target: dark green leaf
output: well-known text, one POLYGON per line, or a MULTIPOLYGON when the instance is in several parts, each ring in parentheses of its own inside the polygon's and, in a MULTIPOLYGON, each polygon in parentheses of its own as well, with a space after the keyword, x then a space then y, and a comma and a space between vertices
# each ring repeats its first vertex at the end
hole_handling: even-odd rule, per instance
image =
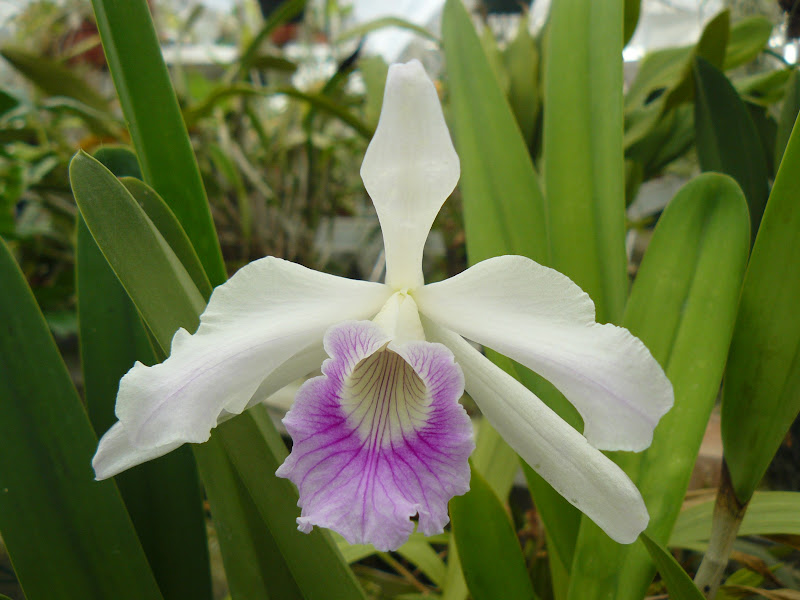
MULTIPOLYGON (((115 478, 165 600, 187 598, 208 599, 212 597, 205 519, 196 468, 189 448, 182 448, 165 456, 136 467, 115 478)), ((136 309, 96 244, 81 217, 77 237, 77 290, 80 328, 80 345, 86 404, 96 433, 101 436, 115 422, 114 407, 119 381, 136 360, 149 364, 157 362, 154 350, 136 309)), ((139 171, 135 157, 127 148, 110 148, 97 152, 120 175, 139 171)))
POLYGON ((95 159, 81 152, 74 157, 70 165, 70 179, 78 206, 95 241, 165 352, 174 333, 180 325, 193 330, 205 305, 205 300, 194 284, 190 276, 163 237, 133 197, 113 174, 95 159), (173 310, 164 310, 165 305, 173 310))
POLYGON ((745 279, 727 365, 722 404, 722 434, 724 451, 736 496, 742 504, 748 501, 800 409, 800 313, 797 308, 800 295, 800 205, 797 201, 800 191, 797 173, 800 168, 800 130, 795 128, 788 144, 771 192, 753 249, 745 279))
POLYGON ((695 122, 696 144, 699 161, 702 171, 718 171, 732 176, 743 190, 748 202, 751 224, 751 236, 755 238, 768 195, 767 164, 759 134, 744 104, 724 74, 702 58, 697 56, 694 67, 696 93, 695 108, 695 122))
POLYGON ((532 600, 535 596, 516 534, 502 503, 481 475, 473 468, 471 473, 470 490, 466 495, 454 497, 449 503, 453 530, 464 574, 471 596, 475 600, 496 600, 501 589, 504 600, 532 600), (475 515, 480 515, 480 519, 474 519, 475 515))
POLYGON ((157 191, 175 214, 192 243, 213 285, 217 285, 226 280, 226 273, 201 178, 174 91, 171 85, 146 0, 93 0, 93 6, 106 57, 118 94, 145 181, 157 191))
POLYGON ((779 167, 787 144, 790 137, 800 109, 800 76, 795 69, 786 84, 786 91, 781 109, 778 131, 776 136, 775 159, 775 170, 779 167))
POLYGON ((109 145, 103 146, 94 151, 93 156, 113 173, 118 177, 133 177, 141 180, 142 176, 137 157, 133 151, 126 146, 109 145))
POLYGON ((669 552, 645 534, 641 534, 640 538, 653 560, 666 584, 671 600, 705 600, 704 596, 697 588, 688 575, 669 552))
POLYGON ((503 51, 503 56, 509 79, 509 88, 508 99, 519 127, 528 146, 532 145, 535 137, 537 121, 540 110, 539 85, 539 53, 536 42, 529 32, 526 19, 521 19, 514 38, 503 51))
POLYGON ((0 434, 5 446, 0 456, 0 531, 28 600, 45 600, 81 598, 107 598, 140 600, 162 598, 117 490, 112 481, 95 482, 90 460, 96 450, 97 440, 68 373, 27 284, 4 242, 0 241, 0 278, 3 282, 0 307, 5 317, 0 343, 0 434))
POLYGON ((624 21, 623 46, 628 44, 633 36, 639 21, 641 5, 641 0, 624 0, 624 21))

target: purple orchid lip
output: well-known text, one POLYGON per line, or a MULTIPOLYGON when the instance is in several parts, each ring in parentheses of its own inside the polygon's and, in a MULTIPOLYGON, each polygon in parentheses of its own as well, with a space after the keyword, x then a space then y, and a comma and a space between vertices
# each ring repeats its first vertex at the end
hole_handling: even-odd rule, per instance
POLYGON ((379 326, 369 321, 349 321, 330 328, 325 337, 325 349, 331 357, 323 365, 323 375, 307 381, 299 390, 294 405, 283 421, 294 442, 293 451, 276 473, 293 481, 300 490, 298 528, 306 533, 315 525, 336 530, 351 543, 372 543, 378 550, 393 550, 404 543, 415 527, 410 517, 418 515, 418 529, 426 535, 440 533, 448 521, 447 504, 450 498, 469 490, 468 456, 474 448, 471 423, 459 401, 464 389, 464 376, 446 346, 420 341, 395 345, 379 326))

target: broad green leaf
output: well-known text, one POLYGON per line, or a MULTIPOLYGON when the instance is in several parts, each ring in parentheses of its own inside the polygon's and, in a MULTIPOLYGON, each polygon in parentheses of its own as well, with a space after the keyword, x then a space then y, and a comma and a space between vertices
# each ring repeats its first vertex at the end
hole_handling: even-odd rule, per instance
POLYGON ((772 20, 759 15, 746 18, 739 21, 731 27, 730 34, 723 67, 725 71, 729 70, 749 62, 758 56, 766 46, 772 33, 773 27, 772 20))
POLYGON ((5 316, 4 332, 0 339, 0 434, 5 448, 0 454, 0 532, 28 600, 46 600, 79 598, 160 599, 161 595, 116 487, 111 481, 95 482, 90 461, 96 449, 97 439, 63 362, 30 290, 5 243, 0 240, 0 279, 3 283, 0 299, 0 308, 5 316))
POLYGON ((232 600, 295 600, 303 597, 275 541, 260 515, 243 482, 236 472, 227 455, 217 432, 212 432, 211 439, 204 444, 192 446, 206 489, 232 600))
POLYGON ((95 150, 92 154, 95 158, 104 165, 117 177, 131 177, 142 180, 141 170, 135 153, 129 147, 118 145, 104 145, 95 150))
POLYGON ((199 315, 205 306, 205 300, 194 284, 190 276, 158 230, 123 184, 103 165, 85 153, 79 152, 70 163, 70 180, 78 206, 92 236, 161 346, 163 352, 167 353, 170 345, 163 342, 171 339, 178 326, 183 326, 192 331, 196 328, 199 315), (177 323, 174 314, 181 315, 177 323), (165 305, 171 307, 169 311, 164 310, 165 305))
POLYGON ((702 58, 696 57, 694 67, 696 96, 695 101, 695 119, 696 147, 701 170, 726 173, 735 179, 742 189, 748 202, 751 225, 751 236, 755 238, 768 195, 768 176, 767 163, 758 132, 744 104, 724 74, 702 58))
POLYGON ((598 322, 618 322, 622 315, 628 288, 624 217, 625 197, 624 184, 622 86, 622 41, 623 1, 619 0, 599 3, 588 0, 565 0, 553 3, 551 8, 544 71, 544 143, 543 154, 547 228, 550 251, 550 266, 567 275, 594 299, 598 322))
POLYGON ((508 100, 526 144, 531 147, 534 141, 540 108, 539 87, 539 53, 535 39, 531 35, 528 29, 527 19, 521 19, 515 36, 502 53, 509 80, 508 100))
POLYGON ((473 468, 471 473, 470 492, 466 495, 454 497, 450 502, 450 511, 453 531, 464 573, 471 597, 475 600, 495 600, 500 589, 505 600, 525 599, 532 600, 535 596, 516 534, 501 501, 478 471, 473 468), (473 515, 482 515, 478 520, 474 519, 473 515))
POLYGON ((695 135, 694 126, 693 107, 686 104, 674 108, 664 114, 658 121, 649 133, 626 149, 626 158, 634 160, 642 165, 642 172, 644 179, 648 180, 661 174, 664 168, 672 162, 685 154, 693 147, 695 135))
MULTIPOLYGON (((182 449, 118 475, 115 479, 165 600, 179 600, 188 596, 199 600, 212 598, 205 518, 196 468, 189 448, 182 449)), ((76 254, 76 285, 79 319, 79 336, 85 400, 91 421, 97 434, 102 435, 115 422, 114 407, 120 379, 137 360, 147 364, 156 363, 156 355, 138 312, 94 241, 83 220, 79 218, 76 254)), ((131 152, 123 148, 111 148, 99 153, 118 174, 136 173, 138 166, 131 152)))
POLYGON ((42 55, 29 53, 25 50, 6 46, 1 49, 0 53, 12 66, 49 96, 62 96, 72 98, 98 111, 105 112, 109 109, 107 100, 84 80, 67 67, 57 61, 42 55))
POLYGON ((430 544, 421 534, 413 534, 409 540, 397 550, 397 553, 416 566, 423 573, 436 585, 441 587, 446 579, 447 570, 444 563, 430 544))
POLYGON ((139 179, 131 177, 122 177, 121 181, 168 244, 188 273, 197 288, 206 300, 210 297, 212 289, 202 265, 189 239, 174 214, 159 195, 151 188, 139 179))
POLYGON ((98 28, 109 67, 139 161, 145 182, 154 188, 175 214, 192 243, 213 286, 225 281, 226 275, 217 237, 200 175, 178 104, 161 52, 146 0, 92 0, 98 28))
POLYGON ((800 295, 800 204, 796 201, 800 191, 800 183, 796 175, 800 165, 800 128, 795 127, 788 144, 771 192, 753 249, 744 282, 735 329, 730 349, 723 392, 721 425, 724 452, 737 498, 742 504, 748 501, 800 409, 800 395, 796 392, 800 384, 800 312, 797 308, 800 295))
POLYGON ((288 480, 277 477, 274 473, 288 453, 265 408, 258 406, 218 427, 219 438, 225 448, 237 474, 241 479, 273 538, 304 597, 309 598, 339 598, 343 600, 364 598, 364 594, 329 533, 317 527, 309 534, 298 532, 295 518, 299 515, 297 490, 288 480))
POLYGON ((657 542, 650 538, 646 534, 642 534, 640 538, 656 565, 668 589, 671 600, 705 600, 703 595, 694 584, 689 576, 671 554, 657 542))
POLYGON ((777 169, 781 162, 782 158, 800 109, 800 76, 796 70, 793 70, 791 75, 786 84, 786 91, 781 109, 778 131, 776 138, 775 159, 774 157, 775 168, 777 169))
MULTIPOLYGON (((749 250, 749 223, 745 198, 732 178, 717 174, 702 174, 684 186, 663 212, 640 268, 627 305, 623 325, 643 341, 664 368, 674 387, 675 403, 656 428, 651 446, 642 453, 612 453, 612 457, 629 475, 644 497, 651 518, 646 533, 660 544, 666 544, 681 505, 720 384, 737 309, 738 297, 749 250)), ((612 541, 590 521, 584 517, 573 564, 589 566, 573 572, 569 597, 578 600, 608 598, 640 600, 653 578, 654 567, 647 553, 639 545, 623 546, 612 541)))
MULTIPOLYGON (((739 536, 758 535, 800 535, 800 492, 754 492, 738 533, 739 536)), ((708 501, 690 507, 681 511, 669 540, 669 547, 694 547, 699 543, 707 543, 711 534, 711 525, 714 501, 708 501)))
POLYGON ((624 0, 624 21, 623 42, 623 46, 627 45, 633 36, 639 21, 641 5, 641 0, 624 0))

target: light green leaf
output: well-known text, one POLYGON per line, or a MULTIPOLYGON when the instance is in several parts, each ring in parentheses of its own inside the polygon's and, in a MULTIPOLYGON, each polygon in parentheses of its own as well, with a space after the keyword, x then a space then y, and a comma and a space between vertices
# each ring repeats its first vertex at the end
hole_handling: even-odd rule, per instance
POLYGON ((550 250, 550 266, 567 275, 589 294, 595 303, 598 322, 618 322, 622 315, 628 290, 627 267, 624 240, 624 210, 625 204, 622 132, 622 36, 623 0, 599 3, 588 0, 566 0, 553 3, 550 14, 547 49, 545 55, 544 164, 547 228, 550 250))
POLYGON ((470 493, 455 497, 449 502, 453 531, 464 573, 471 597, 475 600, 495 600, 500 589, 505 600, 532 600, 535 596, 520 547, 512 525, 502 503, 479 472, 473 468, 470 483, 470 493), (480 519, 474 519, 473 515, 481 515, 480 519))
MULTIPOLYGON (((758 535, 800 535, 800 492, 754 492, 738 533, 739 536, 758 535)), ((711 534, 711 524, 714 502, 708 501, 690 507, 681 511, 669 540, 669 547, 695 547, 707 544, 711 534)))
POLYGON ((669 552, 645 534, 641 534, 640 538, 653 560, 666 584, 671 600, 705 600, 704 596, 697 588, 688 575, 669 552))
POLYGON ((225 282, 226 274, 218 242, 201 178, 177 101, 161 52, 146 0, 92 0, 98 28, 107 60, 145 181, 157 191, 175 214, 192 243, 213 286, 225 282))
POLYGON ((337 41, 341 41, 358 37, 362 37, 374 31, 389 27, 406 30, 414 33, 439 45, 441 44, 440 39, 426 28, 404 19, 398 17, 390 16, 372 20, 349 29, 343 32, 337 37, 337 41))
POLYGON ((96 450, 97 440, 65 366, 25 280, 6 245, 0 239, 0 280, 4 281, 0 295, 0 309, 5 316, 4 331, 0 339, 0 434, 5 448, 0 454, 0 532, 28 600, 50 600, 80 598, 112 598, 136 600, 160 599, 161 595, 116 487, 111 481, 95 482, 90 460, 96 450))
POLYGON ((727 174, 736 180, 747 198, 751 223, 751 236, 755 238, 768 196, 768 176, 767 163, 757 129, 744 104, 724 74, 702 58, 696 57, 694 67, 696 96, 695 101, 695 120, 696 146, 700 166, 703 171, 715 171, 727 174))
MULTIPOLYGON (((737 309, 737 303, 749 247, 749 223, 744 196, 732 178, 716 174, 703 174, 685 185, 670 203, 661 217, 640 268, 627 306, 623 325, 644 342, 665 370, 674 387, 675 405, 661 420, 655 431, 652 445, 642 453, 611 453, 612 458, 627 472, 642 494, 651 517, 647 532, 657 543, 665 544, 677 516, 720 384, 737 309)), ((591 565, 588 569, 574 569, 569 596, 576 600, 588 600, 613 597, 617 600, 640 600, 652 580, 655 568, 641 545, 623 546, 612 541, 585 517, 581 527, 574 565, 591 565)))
POLYGON ((800 395, 796 392, 800 384, 800 313, 797 309, 800 292, 800 206, 797 201, 800 190, 800 183, 796 175, 800 166, 800 129, 795 127, 778 171, 752 252, 743 287, 736 324, 729 354, 723 393, 721 426, 724 452, 737 498, 744 504, 749 499, 800 409, 800 395))
POLYGON ((723 68, 726 71, 750 62, 760 54, 767 44, 772 33, 773 27, 772 21, 764 16, 759 15, 749 17, 739 21, 731 27, 723 68))

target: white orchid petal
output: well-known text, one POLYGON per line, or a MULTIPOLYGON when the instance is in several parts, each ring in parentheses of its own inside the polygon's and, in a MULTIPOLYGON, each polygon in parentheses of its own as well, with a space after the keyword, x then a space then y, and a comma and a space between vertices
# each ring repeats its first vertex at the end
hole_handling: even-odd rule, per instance
POLYGON ((419 61, 414 60, 408 63, 389 66, 383 105, 377 129, 365 155, 361 170, 362 179, 376 209, 383 232, 387 269, 386 283, 397 289, 414 288, 422 284, 421 262, 424 244, 435 216, 456 185, 460 174, 459 160, 449 134, 436 90, 419 61))
POLYGON ((465 376, 466 389, 491 424, 518 454, 566 499, 589 517, 613 539, 620 543, 632 543, 647 526, 649 517, 640 493, 627 475, 525 387, 483 356, 461 337, 423 318, 423 324, 430 339, 444 344, 452 351, 465 376))
POLYGON ((121 422, 116 422, 103 436, 99 442, 97 451, 92 461, 92 465, 95 472, 96 480, 103 480, 114 476, 135 466, 162 456, 174 450, 183 444, 180 440, 161 446, 142 448, 133 446, 121 422))
POLYGON ((672 387, 663 370, 642 342, 624 328, 594 322, 594 306, 589 296, 564 275, 521 256, 503 256, 481 262, 457 276, 442 282, 429 285, 413 293, 422 313, 434 321, 476 342, 491 348, 527 366, 553 383, 578 409, 585 422, 584 436, 600 449, 639 451, 649 446, 656 423, 673 405, 672 387))
POLYGON ((145 449, 181 441, 200 442, 207 440, 222 411, 237 413, 244 409, 262 382, 289 357, 321 340, 326 329, 332 324, 348 318, 361 319, 373 316, 392 293, 386 286, 336 277, 317 272, 283 260, 268 257, 246 265, 226 283, 215 290, 203 315, 197 332, 193 336, 181 330, 175 336, 170 357, 163 363, 149 368, 138 362, 122 379, 117 399, 116 413, 133 445, 145 449))

